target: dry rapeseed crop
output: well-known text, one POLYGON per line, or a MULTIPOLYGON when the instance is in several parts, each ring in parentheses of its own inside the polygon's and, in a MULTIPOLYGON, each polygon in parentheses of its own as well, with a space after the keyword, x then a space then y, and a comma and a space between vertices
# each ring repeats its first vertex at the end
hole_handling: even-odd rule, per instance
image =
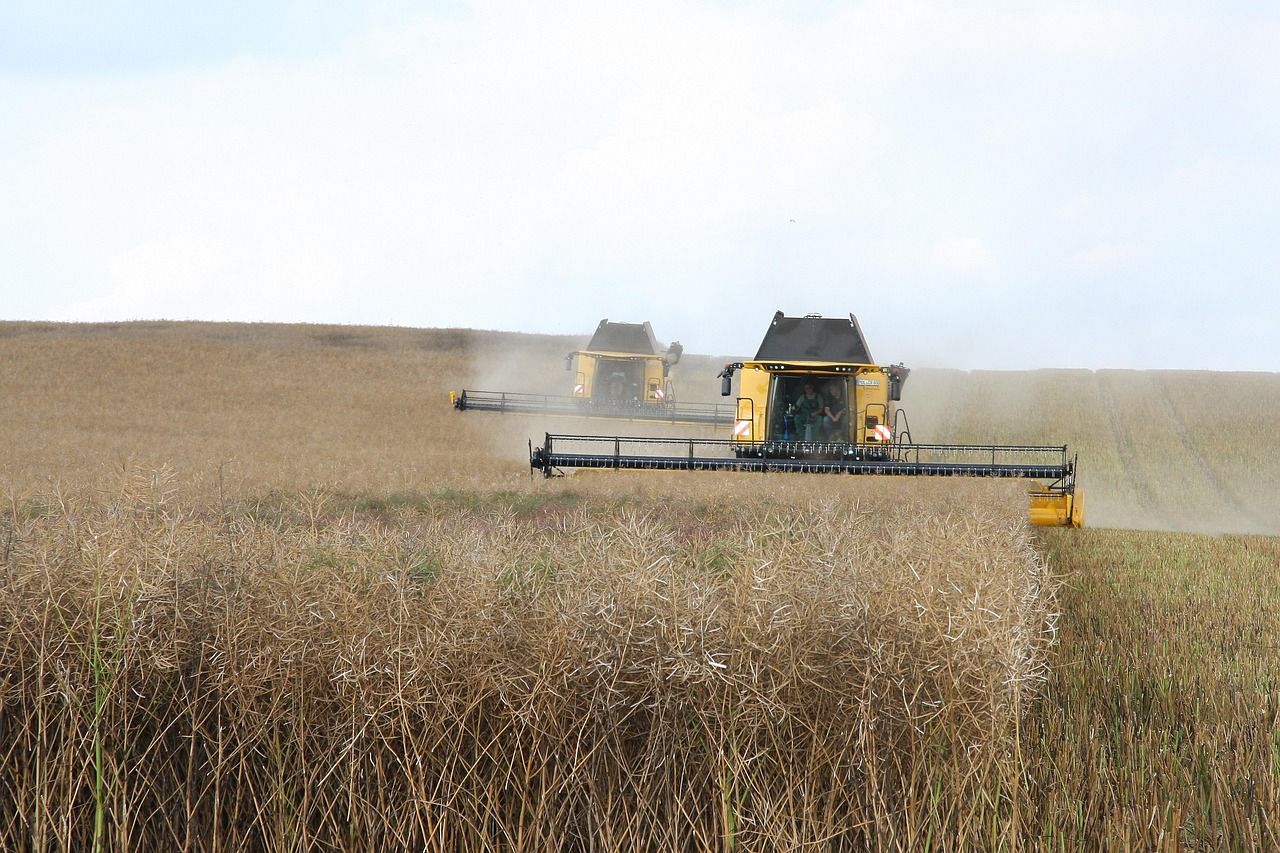
POLYGON ((443 492, 376 499, 320 493, 202 508, 175 500, 163 473, 125 479, 114 494, 61 494, 12 503, 3 532, 5 591, 0 600, 1 741, 0 847, 186 847, 506 849, 789 849, 812 843, 916 849, 930 839, 1009 840, 1018 828, 1003 817, 1019 808, 1018 723, 1041 676, 1052 627, 1050 585, 1015 502, 977 486, 918 495, 804 497, 783 487, 781 501, 705 496, 685 504, 584 484, 530 493, 443 492))

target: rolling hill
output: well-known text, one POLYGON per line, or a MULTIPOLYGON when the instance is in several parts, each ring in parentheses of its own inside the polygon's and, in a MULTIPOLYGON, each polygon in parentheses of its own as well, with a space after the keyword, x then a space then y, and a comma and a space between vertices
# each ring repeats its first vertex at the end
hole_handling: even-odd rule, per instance
MULTIPOLYGON (((25 491, 61 478, 81 479, 101 474, 107 460, 168 464, 190 476, 231 478, 275 489, 337 481, 355 489, 417 489, 451 478, 524 476, 527 441, 545 431, 634 432, 635 425, 457 413, 448 408, 447 391, 463 387, 564 393, 563 355, 587 339, 468 330, 150 322, 90 325, 0 323, 0 430, 7 438, 0 459, 0 482, 25 491)), ((915 441, 1067 443, 1078 455, 1090 526, 1213 532, 1280 532, 1280 438, 1273 426, 1280 418, 1280 374, 1113 370, 961 371, 917 366, 910 377, 902 403, 915 441)), ((672 373, 682 400, 718 400, 718 358, 688 354, 672 373)))

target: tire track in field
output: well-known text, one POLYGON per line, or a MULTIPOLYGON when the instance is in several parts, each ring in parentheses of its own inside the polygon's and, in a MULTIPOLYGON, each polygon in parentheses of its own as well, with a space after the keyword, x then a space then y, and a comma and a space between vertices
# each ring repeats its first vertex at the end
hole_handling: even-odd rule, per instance
POLYGON ((1158 392, 1159 402, 1172 429, 1198 472, 1216 493, 1224 506, 1237 513, 1260 530, 1265 528, 1262 519, 1254 515, 1254 510, 1231 490, 1199 451, 1192 440, 1185 420, 1178 412, 1170 396, 1167 381, 1157 377, 1152 380, 1158 392))
POLYGON ((1177 525, 1164 509, 1156 505, 1153 499, 1155 490, 1150 480, 1139 466, 1134 447, 1120 417, 1119 408, 1112 385, 1112 379, 1105 372, 1099 372, 1098 381, 1102 405, 1105 410, 1124 478, 1130 484, 1139 509, 1146 515, 1146 523, 1150 525, 1162 525, 1168 529, 1175 529, 1177 525))

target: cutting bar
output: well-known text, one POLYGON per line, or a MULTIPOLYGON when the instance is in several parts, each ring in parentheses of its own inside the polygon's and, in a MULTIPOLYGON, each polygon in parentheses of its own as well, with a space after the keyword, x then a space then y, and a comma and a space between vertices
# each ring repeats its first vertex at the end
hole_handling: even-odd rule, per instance
POLYGON ((1068 458, 1066 446, 931 444, 894 445, 798 442, 741 442, 711 439, 675 439, 545 434, 543 447, 530 449, 530 466, 549 477, 558 469, 577 468, 659 470, 831 473, 900 476, 1019 478, 1053 481, 1071 480, 1075 463, 1068 458))

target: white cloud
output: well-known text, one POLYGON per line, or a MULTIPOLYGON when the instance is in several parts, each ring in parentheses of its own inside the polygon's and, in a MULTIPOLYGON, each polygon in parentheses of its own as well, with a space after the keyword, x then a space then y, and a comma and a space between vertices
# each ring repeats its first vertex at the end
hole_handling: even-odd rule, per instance
POLYGON ((472 325, 530 330, 586 332, 602 317, 652 320, 662 336, 718 354, 751 350, 774 309, 859 314, 876 353, 894 361, 931 342, 928 357, 957 367, 1005 364, 1034 351, 1046 364, 1127 340, 1120 314, 1086 325, 1098 344, 1058 352, 1033 347, 1042 306, 1081 278, 1175 293, 1187 277, 1183 322, 1195 325, 1202 269, 1263 295, 1222 322, 1227 360, 1280 370, 1280 351, 1230 349, 1256 311, 1280 313, 1280 297, 1259 288, 1280 274, 1280 251, 1261 226, 1280 219, 1279 125, 1262 105, 1280 90, 1280 66, 1261 60, 1273 26, 1246 16, 1138 5, 995 4, 985 10, 886 0, 829 9, 726 7, 671 0, 643 6, 480 3, 459 12, 394 19, 322 54, 243 58, 203 67, 73 79, 1 78, 0 180, 17 203, 0 206, 0 285, 9 316, 107 318, 109 315, 472 325), (998 305, 1009 322, 962 353, 937 345, 962 330, 977 304, 998 305), (900 308, 883 297, 909 295, 915 311, 903 325, 900 308))
POLYGON ((57 320, 123 320, 143 318, 188 316, 192 306, 227 278, 227 265, 216 246, 207 241, 188 239, 170 239, 142 243, 111 259, 108 264, 111 286, 108 292, 74 303, 57 320))
POLYGON ((1095 194, 1087 191, 1076 191, 1058 205, 1057 214, 1065 224, 1077 226, 1087 224, 1097 211, 1098 202, 1095 194))
POLYGON ((991 262, 990 252, 980 239, 969 237, 951 237, 938 242, 931 251, 934 263, 946 271, 960 274, 978 272, 989 266, 991 262))
POLYGON ((291 318, 301 320, 314 319, 314 311, 331 306, 339 289, 334 267, 312 248, 287 250, 277 246, 268 252, 247 253, 240 247, 233 249, 207 239, 181 238, 143 242, 108 261, 110 288, 89 298, 74 302, 63 312, 51 315, 52 319, 78 321, 148 319, 291 318))
POLYGON ((1139 246, 1128 244, 1100 243, 1077 251, 1072 258, 1075 266, 1088 274, 1097 275, 1122 272, 1128 269, 1132 269, 1142 260, 1143 252, 1139 246))

